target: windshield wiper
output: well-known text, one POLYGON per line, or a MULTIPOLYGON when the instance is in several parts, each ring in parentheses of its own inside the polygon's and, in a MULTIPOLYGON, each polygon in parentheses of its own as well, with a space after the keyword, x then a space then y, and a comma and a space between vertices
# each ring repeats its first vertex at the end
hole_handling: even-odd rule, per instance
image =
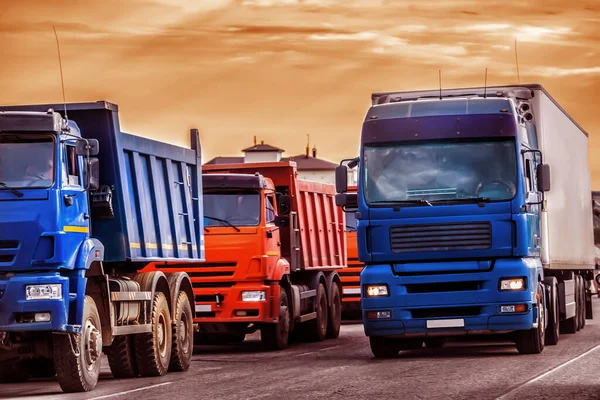
POLYGON ((423 199, 414 199, 412 200, 408 200, 388 201, 376 201, 371 203, 374 204, 388 204, 392 205, 403 204, 418 204, 422 205, 433 206, 433 204, 427 200, 423 199))
POLYGON ((208 219, 224 223, 229 226, 233 228, 239 232, 241 231, 238 227, 226 220, 214 217, 208 216, 205 215, 204 217, 208 219))
POLYGON ((19 197, 23 197, 23 193, 19 191, 16 189, 12 188, 8 186, 3 182, 0 182, 0 186, 4 188, 8 189, 13 193, 19 197))
POLYGON ((350 231, 356 231, 356 228, 353 226, 346 225, 346 228, 350 231))
POLYGON ((462 198, 443 200, 438 200, 439 202, 450 203, 479 203, 481 204, 490 202, 490 199, 485 197, 464 197, 466 198, 462 198))

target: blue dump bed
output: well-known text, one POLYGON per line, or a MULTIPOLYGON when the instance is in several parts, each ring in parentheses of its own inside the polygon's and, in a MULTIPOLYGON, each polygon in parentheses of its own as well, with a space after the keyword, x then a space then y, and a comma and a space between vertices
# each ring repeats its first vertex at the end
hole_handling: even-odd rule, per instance
MULTIPOLYGON (((101 241, 105 247, 105 262, 124 262, 145 263, 154 261, 191 262, 204 262, 204 239, 201 167, 201 151, 198 130, 191 130, 191 149, 181 147, 121 132, 117 105, 102 101, 100 102, 67 104, 68 119, 78 124, 83 138, 93 138, 99 140, 100 187, 110 187, 112 195, 113 218, 99 219, 92 207, 92 224, 91 236, 101 241)), ((50 108, 64 115, 64 105, 59 104, 0 107, 0 111, 46 111, 50 108)))

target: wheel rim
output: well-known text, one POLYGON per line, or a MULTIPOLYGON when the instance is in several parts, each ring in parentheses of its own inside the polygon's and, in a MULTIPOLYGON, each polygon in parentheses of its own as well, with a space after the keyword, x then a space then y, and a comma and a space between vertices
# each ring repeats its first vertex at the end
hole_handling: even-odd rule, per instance
POLYGON ((189 352, 190 336, 189 334, 188 336, 188 322, 187 313, 183 312, 182 315, 179 325, 180 333, 179 331, 179 336, 182 346, 182 350, 185 355, 189 352))
POLYGON ((319 300, 319 326, 322 332, 323 331, 324 331, 326 327, 327 323, 326 306, 327 308, 326 300, 325 296, 321 296, 319 300))
POLYGON ((162 314, 159 316, 159 320, 157 326, 157 335, 159 351, 161 357, 165 357, 166 355, 167 349, 166 330, 166 326, 164 317, 162 314))
POLYGON ((101 332, 96 327, 92 319, 88 318, 84 326, 82 338, 84 342, 84 352, 83 350, 85 364, 85 368, 89 371, 93 370, 101 356, 102 346, 102 341, 101 332))

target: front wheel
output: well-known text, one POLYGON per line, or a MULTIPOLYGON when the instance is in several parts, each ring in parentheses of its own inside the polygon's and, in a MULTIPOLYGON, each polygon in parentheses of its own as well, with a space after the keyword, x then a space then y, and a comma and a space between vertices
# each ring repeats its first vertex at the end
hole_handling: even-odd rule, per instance
POLYGON ((370 336, 369 338, 369 342, 372 353, 375 358, 392 358, 397 356, 400 350, 401 346, 399 342, 395 340, 384 337, 370 336))
POLYGON ((275 324, 265 324, 261 329, 261 341, 266 348, 270 350, 282 350, 288 347, 289 340, 290 318, 290 308, 287 294, 284 288, 280 286, 279 305, 279 311, 278 322, 275 324))
POLYGON ((93 390, 97 384, 101 367, 102 341, 100 318, 95 302, 90 296, 85 296, 82 330, 79 334, 54 334, 54 361, 58 383, 64 392, 85 392, 93 390))
POLYGON ((520 354, 538 354, 542 352, 544 348, 545 336, 545 303, 542 285, 538 283, 537 294, 537 298, 538 326, 529 330, 523 331, 519 331, 517 334, 516 346, 520 354))

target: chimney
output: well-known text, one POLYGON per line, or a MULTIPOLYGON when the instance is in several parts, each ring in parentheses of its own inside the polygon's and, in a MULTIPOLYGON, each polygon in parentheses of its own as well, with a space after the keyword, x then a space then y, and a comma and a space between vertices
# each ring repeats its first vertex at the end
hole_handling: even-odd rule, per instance
POLYGON ((261 145, 264 145, 264 140, 261 140, 261 145))
POLYGON ((310 141, 310 137, 308 133, 307 135, 307 139, 306 152, 305 154, 306 158, 309 158, 310 151, 310 147, 309 145, 310 141))
POLYGON ((258 145, 257 144, 257 137, 255 134, 254 139, 254 146, 258 145))
POLYGON ((316 158, 317 152, 316 146, 313 146, 312 152, 313 158, 316 158))

